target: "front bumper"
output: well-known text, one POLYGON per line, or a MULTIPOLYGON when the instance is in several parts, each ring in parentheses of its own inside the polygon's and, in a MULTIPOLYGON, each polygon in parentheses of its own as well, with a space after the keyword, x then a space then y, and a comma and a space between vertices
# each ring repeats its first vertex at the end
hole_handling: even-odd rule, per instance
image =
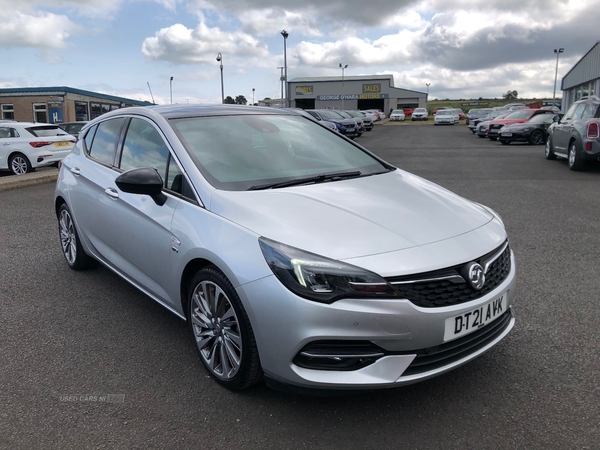
POLYGON ((427 379, 449 371, 477 357, 500 342, 514 326, 511 306, 516 290, 516 275, 514 257, 511 251, 511 269, 506 279, 491 292, 479 299, 452 306, 436 308, 423 308, 403 299, 343 299, 329 305, 309 301, 295 296, 272 275, 238 288, 238 292, 247 308, 258 346, 262 368, 267 377, 281 384, 310 389, 365 389, 394 387, 427 379), (381 349, 385 354, 374 362, 355 370, 317 370, 299 366, 293 361, 303 348, 312 342, 367 342, 381 349), (487 332, 499 324, 492 333, 479 339, 472 347, 466 342, 457 356, 436 364, 414 365, 435 350, 459 344, 463 337, 444 342, 446 320, 481 307, 502 295, 506 294, 507 312, 482 328, 464 336, 465 341, 487 332))

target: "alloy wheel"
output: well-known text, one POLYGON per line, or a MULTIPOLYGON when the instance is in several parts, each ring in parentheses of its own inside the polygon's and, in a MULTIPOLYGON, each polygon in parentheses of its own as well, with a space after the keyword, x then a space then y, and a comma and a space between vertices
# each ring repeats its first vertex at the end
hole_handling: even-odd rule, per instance
POLYGON ((74 265, 77 257, 77 239, 73 222, 68 210, 61 210, 59 222, 61 244, 64 255, 70 265, 74 265))
POLYGON ((242 339, 239 320, 229 298, 219 285, 211 281, 202 281, 195 287, 192 297, 191 322, 194 335, 200 354, 211 373, 218 378, 224 380, 231 380, 239 371, 242 358, 242 339))
POLYGON ((12 170, 14 174, 20 175, 24 174, 28 172, 28 165, 24 158, 20 156, 16 156, 12 158, 11 165, 12 170))

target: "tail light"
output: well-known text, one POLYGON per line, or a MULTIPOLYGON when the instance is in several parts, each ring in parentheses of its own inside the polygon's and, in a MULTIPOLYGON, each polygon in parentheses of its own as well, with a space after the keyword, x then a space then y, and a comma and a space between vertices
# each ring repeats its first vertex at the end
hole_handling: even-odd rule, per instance
POLYGON ((598 122, 591 121, 588 125, 587 134, 587 138, 590 139, 597 139, 600 135, 599 126, 598 122))
POLYGON ((52 144, 54 142, 39 141, 36 141, 28 143, 32 146, 32 147, 37 148, 52 144))

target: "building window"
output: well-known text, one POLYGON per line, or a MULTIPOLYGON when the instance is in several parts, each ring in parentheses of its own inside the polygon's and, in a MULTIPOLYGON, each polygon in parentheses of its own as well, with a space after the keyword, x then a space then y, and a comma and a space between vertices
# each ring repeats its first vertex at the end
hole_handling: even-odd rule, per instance
POLYGON ((47 113, 47 107, 45 103, 34 103, 33 106, 34 122, 39 123, 46 123, 48 122, 47 113))
POLYGON ((2 119, 10 120, 14 120, 14 108, 12 104, 3 104, 2 107, 2 119))
POLYGON ((75 120, 78 121, 89 121, 88 105, 86 102, 75 102, 75 120))
POLYGON ((100 103, 90 103, 91 113, 91 119, 93 119, 100 116, 102 113, 102 111, 100 103))

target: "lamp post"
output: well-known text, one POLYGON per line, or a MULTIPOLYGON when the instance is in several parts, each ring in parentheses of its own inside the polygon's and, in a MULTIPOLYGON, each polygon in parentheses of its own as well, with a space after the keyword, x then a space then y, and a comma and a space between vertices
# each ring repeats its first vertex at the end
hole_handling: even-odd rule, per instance
POLYGON ((285 79, 283 73, 284 67, 277 67, 278 70, 279 68, 281 72, 280 76, 281 88, 281 101, 282 107, 284 104, 284 81, 285 79))
POLYGON ((172 85, 172 83, 174 78, 172 75, 170 78, 170 103, 173 104, 172 85))
POLYGON ((431 83, 426 83, 427 92, 426 95, 426 103, 428 103, 428 101, 429 87, 431 83))
POLYGON ((216 59, 220 64, 220 68, 221 86, 222 100, 222 104, 224 104, 224 94, 223 75, 223 62, 222 64, 223 59, 222 54, 219 52, 216 59))
POLYGON ((286 42, 289 35, 289 33, 282 29, 281 34, 283 36, 284 42, 284 68, 285 90, 285 107, 289 107, 288 89, 287 78, 287 57, 286 42))
POLYGON ((554 49, 554 53, 556 54, 556 62, 555 77, 554 84, 553 97, 553 101, 552 105, 554 108, 555 104, 555 97, 557 78, 558 62, 559 58, 559 54, 564 52, 564 48, 557 48, 559 49, 554 49))
POLYGON ((254 106, 255 102, 255 88, 252 88, 252 106, 254 106))
MULTIPOLYGON (((344 72, 345 70, 348 66, 348 64, 343 65, 342 63, 339 63, 339 67, 341 68, 342 74, 342 91, 345 89, 343 89, 344 85, 344 72)), ((342 110, 344 110, 344 92, 342 92, 342 106, 342 110)))

